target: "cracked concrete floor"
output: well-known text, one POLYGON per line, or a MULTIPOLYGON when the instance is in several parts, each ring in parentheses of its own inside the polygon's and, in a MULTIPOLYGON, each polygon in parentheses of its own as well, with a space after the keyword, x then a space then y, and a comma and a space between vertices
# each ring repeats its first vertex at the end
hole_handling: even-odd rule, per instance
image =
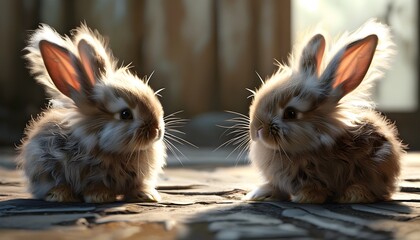
POLYGON ((53 203, 32 199, 25 189, 25 184, 20 171, 16 170, 12 160, 13 154, 0 154, 0 239, 163 239, 319 239, 420 239, 420 154, 410 153, 403 161, 403 172, 400 184, 402 190, 393 196, 394 201, 371 204, 328 204, 320 205, 298 204, 287 202, 241 202, 240 198, 249 190, 258 185, 259 181, 256 171, 247 165, 232 166, 215 163, 203 165, 169 166, 161 177, 158 189, 163 199, 158 203, 131 203, 117 202, 109 204, 64 203, 53 203))

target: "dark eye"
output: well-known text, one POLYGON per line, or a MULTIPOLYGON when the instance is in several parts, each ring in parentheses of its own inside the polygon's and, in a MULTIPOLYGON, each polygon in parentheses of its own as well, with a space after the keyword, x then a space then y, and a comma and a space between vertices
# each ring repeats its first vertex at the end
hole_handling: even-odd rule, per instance
POLYGON ((120 113, 120 119, 123 120, 131 120, 133 119, 133 115, 130 109, 126 108, 128 109, 123 109, 120 113))
POLYGON ((295 108, 291 107, 287 107, 284 111, 283 115, 283 119, 291 120, 296 119, 297 119, 297 110, 295 108))

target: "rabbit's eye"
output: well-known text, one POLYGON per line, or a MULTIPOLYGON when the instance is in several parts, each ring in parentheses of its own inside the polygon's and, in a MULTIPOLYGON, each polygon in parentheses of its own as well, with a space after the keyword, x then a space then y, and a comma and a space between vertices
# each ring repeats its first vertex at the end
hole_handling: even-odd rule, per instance
POLYGON ((296 109, 292 107, 287 107, 284 111, 283 115, 283 119, 285 119, 290 120, 297 119, 298 114, 296 109))
POLYGON ((123 120, 131 120, 133 119, 133 115, 130 109, 126 108, 128 109, 123 109, 120 113, 120 119, 123 120))

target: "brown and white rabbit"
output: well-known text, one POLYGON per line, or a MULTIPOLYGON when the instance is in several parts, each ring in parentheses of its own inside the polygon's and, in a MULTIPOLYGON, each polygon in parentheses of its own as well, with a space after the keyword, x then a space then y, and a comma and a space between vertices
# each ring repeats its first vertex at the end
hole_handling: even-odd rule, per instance
POLYGON ((117 62, 112 56, 100 35, 83 25, 73 31, 73 38, 63 37, 47 25, 41 25, 30 38, 25 57, 28 61, 30 70, 38 82, 43 85, 51 98, 50 106, 27 126, 26 135, 19 149, 20 153, 18 159, 29 182, 30 191, 34 197, 51 201, 67 202, 72 201, 81 201, 98 203, 115 201, 121 195, 130 201, 159 201, 160 197, 155 188, 158 175, 165 164, 166 148, 163 139, 165 127, 162 107, 154 91, 144 82, 129 72, 127 68, 117 68, 117 62))
POLYGON ((385 68, 393 51, 389 28, 371 19, 358 30, 350 34, 345 34, 330 48, 326 47, 326 41, 323 35, 317 34, 312 36, 303 48, 297 48, 289 60, 289 66, 280 65, 279 70, 255 92, 249 115, 250 152, 249 157, 253 164, 262 174, 266 183, 245 196, 244 200, 262 200, 268 198, 274 198, 302 203, 322 203, 329 201, 343 203, 372 202, 390 199, 391 195, 396 189, 396 182, 400 172, 400 159, 404 151, 404 147, 398 138, 396 128, 379 113, 374 110, 374 103, 369 98, 371 88, 375 80, 381 77, 381 69, 385 68), (325 49, 330 49, 324 57, 325 49))

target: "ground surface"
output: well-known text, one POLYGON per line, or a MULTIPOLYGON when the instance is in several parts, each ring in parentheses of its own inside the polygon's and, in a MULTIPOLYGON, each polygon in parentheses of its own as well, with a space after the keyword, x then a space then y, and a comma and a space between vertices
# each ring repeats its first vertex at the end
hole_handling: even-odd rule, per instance
POLYGON ((206 165, 169 166, 160 180, 159 191, 164 199, 159 203, 130 203, 118 202, 110 204, 68 204, 52 203, 32 199, 26 192, 24 180, 20 172, 16 170, 12 160, 14 154, 2 153, 0 157, 0 239, 177 239, 282 239, 420 239, 420 154, 409 154, 403 161, 403 173, 400 184, 402 190, 395 194, 392 202, 369 204, 343 204, 309 205, 284 202, 241 202, 240 198, 259 182, 256 171, 247 165, 232 166, 220 165, 220 162, 206 165))

